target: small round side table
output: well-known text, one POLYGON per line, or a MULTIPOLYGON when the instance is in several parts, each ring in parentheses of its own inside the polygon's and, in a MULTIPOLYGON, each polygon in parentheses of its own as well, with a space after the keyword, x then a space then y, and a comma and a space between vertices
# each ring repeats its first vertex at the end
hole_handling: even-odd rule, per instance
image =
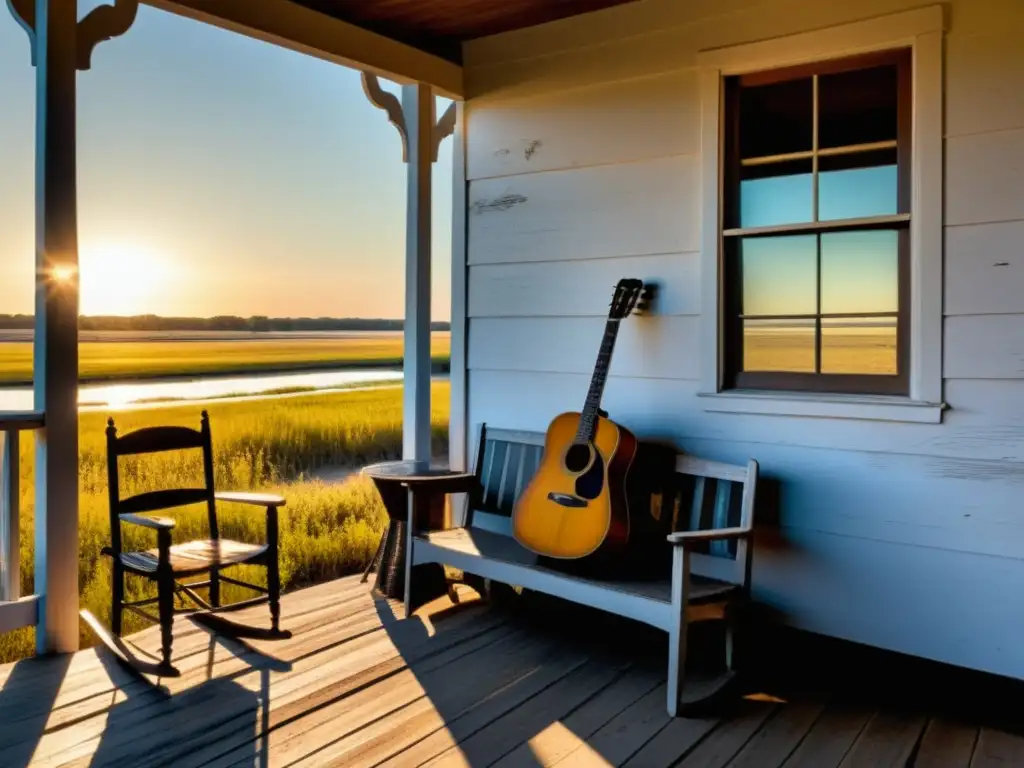
POLYGON ((406 600, 406 566, 410 537, 419 532, 445 529, 451 527, 449 506, 445 503, 448 494, 468 492, 476 481, 473 473, 453 471, 443 466, 405 460, 378 463, 363 467, 361 474, 372 478, 388 514, 389 522, 373 559, 364 573, 363 582, 367 581, 371 571, 376 569, 375 590, 385 597, 406 601, 410 611, 449 592, 449 584, 441 564, 422 564, 415 567, 415 574, 411 575, 412 593, 406 600), (409 502, 413 505, 413 530, 409 530, 409 502))

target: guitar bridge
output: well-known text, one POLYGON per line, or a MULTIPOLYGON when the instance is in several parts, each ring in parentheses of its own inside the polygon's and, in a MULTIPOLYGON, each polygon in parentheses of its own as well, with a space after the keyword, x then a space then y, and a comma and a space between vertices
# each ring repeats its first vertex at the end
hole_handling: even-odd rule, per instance
POLYGON ((550 492, 548 495, 548 499, 564 507, 571 508, 586 508, 588 504, 587 500, 576 496, 562 493, 550 492))

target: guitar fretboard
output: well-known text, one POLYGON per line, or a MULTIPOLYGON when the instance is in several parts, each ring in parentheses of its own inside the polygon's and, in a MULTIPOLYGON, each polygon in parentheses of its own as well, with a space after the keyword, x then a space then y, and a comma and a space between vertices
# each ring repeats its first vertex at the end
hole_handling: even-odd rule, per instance
POLYGON ((580 420, 575 442, 580 443, 586 443, 591 441, 595 438, 599 410, 620 322, 618 319, 609 319, 599 351, 590 386, 580 420))

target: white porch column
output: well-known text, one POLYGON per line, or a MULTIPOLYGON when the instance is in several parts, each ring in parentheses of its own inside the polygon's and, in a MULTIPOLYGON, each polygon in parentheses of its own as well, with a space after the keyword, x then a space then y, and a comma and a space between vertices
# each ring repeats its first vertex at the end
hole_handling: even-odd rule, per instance
POLYGON ((44 412, 45 428, 36 433, 35 496, 35 590, 40 596, 36 644, 38 653, 75 651, 78 647, 78 347, 78 313, 79 309, 76 171, 76 74, 77 0, 37 0, 35 27, 36 94, 36 275, 34 362, 35 409, 44 412))
POLYGON ((375 74, 365 71, 361 75, 364 91, 371 103, 386 112, 389 120, 397 128, 403 143, 403 158, 407 165, 406 263, 404 346, 403 459, 429 462, 431 429, 430 414, 431 357, 430 353, 431 293, 431 189, 432 167, 437 158, 440 142, 454 131, 456 122, 456 104, 452 103, 441 118, 435 122, 435 99, 431 86, 421 83, 403 86, 401 102, 391 93, 382 89, 375 74))
POLYGON ((139 0, 114 0, 113 4, 96 6, 79 22, 77 0, 6 0, 11 13, 28 35, 32 61, 36 68, 36 167, 35 190, 36 232, 36 278, 34 348, 34 409, 43 413, 44 427, 36 432, 35 493, 35 591, 39 598, 36 633, 36 653, 69 652, 78 649, 78 375, 78 328, 79 296, 76 167, 76 70, 90 69, 92 49, 100 42, 125 33, 135 19, 139 0))
POLYGON ((407 134, 407 188, 403 416, 403 458, 426 462, 431 460, 430 386, 431 382, 430 326, 431 318, 431 223, 432 211, 431 186, 433 155, 434 99, 430 86, 421 83, 403 86, 402 102, 407 134))

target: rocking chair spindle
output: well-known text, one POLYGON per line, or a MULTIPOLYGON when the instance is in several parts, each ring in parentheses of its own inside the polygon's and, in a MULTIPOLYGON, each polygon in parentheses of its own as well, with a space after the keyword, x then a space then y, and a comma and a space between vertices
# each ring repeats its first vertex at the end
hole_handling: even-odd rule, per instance
POLYGON ((280 629, 280 598, 278 509, 285 505, 285 498, 269 494, 215 491, 210 423, 204 409, 199 430, 174 426, 145 427, 119 436, 112 417, 106 428, 111 530, 111 545, 101 551, 113 560, 111 627, 108 632, 90 612, 83 610, 80 614, 96 635, 118 658, 140 673, 168 677, 180 675, 171 662, 173 617, 184 613, 216 633, 238 638, 285 639, 292 633, 280 629), (204 487, 157 490, 120 498, 118 458, 125 456, 190 449, 202 449, 204 487), (266 511, 266 544, 253 544, 221 538, 217 518, 217 501, 263 507, 266 511), (161 660, 158 664, 140 659, 121 639, 125 609, 161 625, 161 660), (145 514, 196 503, 206 503, 210 539, 172 544, 173 519, 145 514), (120 525, 127 523, 156 531, 157 548, 143 551, 123 551, 120 525), (269 602, 271 620, 269 629, 231 621, 220 614, 269 602), (222 569, 241 564, 263 565, 267 570, 267 588, 223 576, 222 569), (125 576, 129 574, 148 579, 157 584, 157 597, 133 602, 124 601, 125 576), (242 586, 260 593, 259 597, 227 605, 221 605, 220 582, 242 586), (175 595, 198 606, 175 609, 175 595), (186 583, 181 580, 205 573, 209 574, 208 580, 186 583), (157 603, 158 615, 146 611, 142 607, 157 603), (203 599, 195 590, 208 587, 208 600, 203 599))

